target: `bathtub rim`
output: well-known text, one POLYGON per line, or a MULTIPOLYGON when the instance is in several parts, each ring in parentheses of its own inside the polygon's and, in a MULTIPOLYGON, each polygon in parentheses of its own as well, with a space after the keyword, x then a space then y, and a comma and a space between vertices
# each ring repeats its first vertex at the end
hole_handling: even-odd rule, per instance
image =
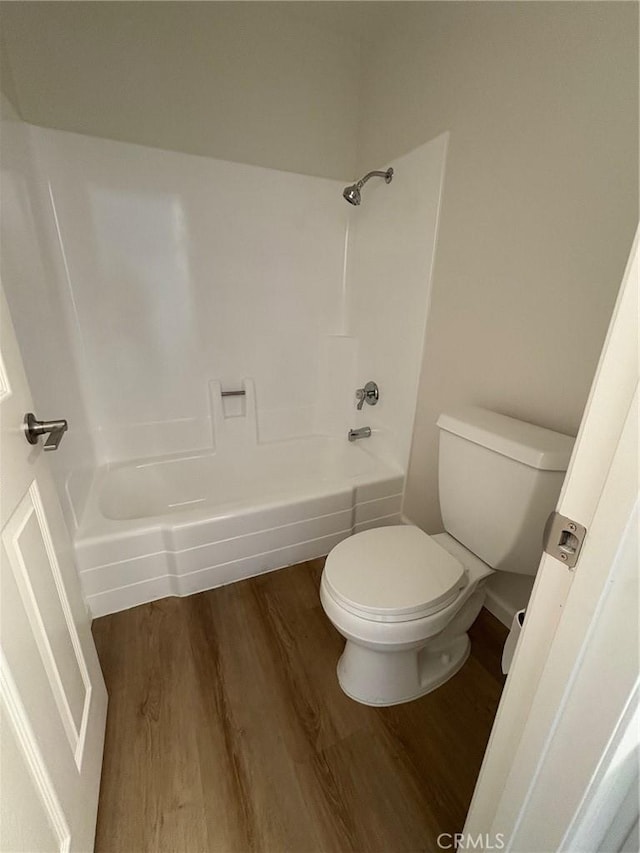
MULTIPOLYGON (((357 489, 396 479, 401 481, 398 494, 404 491, 406 475, 399 464, 378 458, 365 447, 348 444, 349 451, 365 454, 374 465, 368 472, 352 475, 347 474, 318 482, 302 480, 303 487, 260 496, 254 501, 247 498, 223 503, 210 503, 177 511, 120 519, 111 518, 103 514, 100 504, 101 490, 107 477, 115 471, 133 467, 143 467, 191 459, 215 457, 220 452, 210 448, 152 457, 142 457, 105 463, 95 469, 83 513, 74 535, 74 544, 97 543, 115 536, 134 536, 145 533, 156 533, 236 517, 250 516, 258 510, 266 512, 286 507, 292 503, 340 495, 354 495, 357 489)), ((315 435, 281 440, 277 442, 265 442, 262 446, 311 443, 319 440, 339 443, 340 439, 331 436, 315 435)))

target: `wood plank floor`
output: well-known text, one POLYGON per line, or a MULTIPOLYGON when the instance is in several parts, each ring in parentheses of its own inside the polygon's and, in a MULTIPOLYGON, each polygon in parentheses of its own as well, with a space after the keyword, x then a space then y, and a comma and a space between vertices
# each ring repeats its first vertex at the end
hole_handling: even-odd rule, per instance
POLYGON ((462 670, 439 690, 417 701, 385 709, 364 707, 347 698, 338 687, 335 668, 344 643, 322 612, 318 590, 323 561, 319 559, 184 599, 171 598, 96 620, 93 629, 110 697, 96 844, 97 853, 175 853, 269 851, 338 851, 437 851, 437 834, 461 831, 503 685, 498 663, 507 630, 484 609, 472 630, 472 654, 462 670))

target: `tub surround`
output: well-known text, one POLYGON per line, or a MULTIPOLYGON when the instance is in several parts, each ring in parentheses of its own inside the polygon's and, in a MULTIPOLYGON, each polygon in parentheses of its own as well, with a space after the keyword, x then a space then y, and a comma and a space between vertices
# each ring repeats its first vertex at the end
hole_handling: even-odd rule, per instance
POLYGON ((255 381, 257 429, 262 442, 283 440, 314 433, 319 354, 324 336, 340 329, 348 206, 341 198, 341 182, 33 127, 30 131, 39 166, 47 182, 59 228, 76 315, 73 329, 85 353, 81 367, 99 464, 202 450, 211 446, 210 382, 218 380, 224 389, 234 388, 247 375, 255 381))
POLYGON ((257 438, 262 443, 317 434, 344 435, 371 414, 375 454, 407 469, 428 305, 447 141, 445 134, 394 161, 394 182, 369 185, 363 205, 354 209, 341 198, 345 183, 24 125, 40 176, 41 205, 55 218, 57 248, 65 263, 65 297, 98 464, 196 451, 211 447, 213 381, 228 391, 248 376, 254 380, 257 438), (374 378, 381 388, 380 405, 363 413, 355 411, 354 390, 374 378))
MULTIPOLYGON (((18 255, 4 278, 22 349, 34 356, 27 365, 38 413, 68 417, 70 428, 54 465, 63 461, 57 485, 76 544, 83 587, 93 614, 102 614, 168 595, 182 595, 326 553, 343 537, 366 527, 400 521, 426 319, 446 148, 445 135, 394 161, 394 182, 371 187, 361 207, 351 208, 341 196, 346 180, 331 180, 156 149, 28 125, 11 118, 9 165, 16 162, 16 197, 4 210, 5 244, 42 247, 40 290, 56 303, 69 372, 51 372, 45 317, 26 309, 18 255), (134 472, 158 470, 175 471, 176 493, 136 519, 104 515, 107 492, 122 510, 138 493, 134 472), (258 471, 269 469, 285 448, 271 487, 262 480, 250 493, 228 498, 258 471), (371 379, 381 387, 378 406, 356 410, 354 391, 371 379), (58 386, 71 375, 75 403, 62 411, 46 400, 67 399, 58 386), (350 448, 347 431, 371 426, 372 436, 350 448), (225 483, 226 497, 199 489, 208 470, 211 482, 225 483), (21 213, 34 211, 39 228, 29 230, 21 213), (355 458, 367 461, 362 470, 351 470, 355 458), (164 511, 184 499, 186 510, 164 511), (241 397, 224 397, 231 390, 245 391, 241 397), (402 231, 400 242, 384 237, 402 231)), ((157 503, 160 495, 152 482, 148 499, 157 503)))
POLYGON ((380 386, 380 400, 375 407, 366 406, 360 411, 353 411, 350 426, 357 427, 368 425, 375 429, 371 444, 375 453, 384 458, 396 460, 404 469, 408 468, 427 319, 431 296, 431 285, 449 135, 445 133, 393 161, 394 173, 391 184, 379 179, 367 183, 361 206, 355 209, 350 219, 347 264, 346 314, 349 332, 357 342, 356 361, 358 388, 371 379, 380 386))

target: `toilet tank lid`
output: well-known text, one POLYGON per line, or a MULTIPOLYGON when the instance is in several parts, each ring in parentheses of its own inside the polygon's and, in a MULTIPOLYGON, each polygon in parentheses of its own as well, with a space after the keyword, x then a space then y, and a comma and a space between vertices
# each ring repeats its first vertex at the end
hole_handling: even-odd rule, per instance
POLYGON ((441 414, 437 422, 439 428, 539 470, 566 471, 568 466, 575 439, 573 437, 477 407, 469 406, 441 414))

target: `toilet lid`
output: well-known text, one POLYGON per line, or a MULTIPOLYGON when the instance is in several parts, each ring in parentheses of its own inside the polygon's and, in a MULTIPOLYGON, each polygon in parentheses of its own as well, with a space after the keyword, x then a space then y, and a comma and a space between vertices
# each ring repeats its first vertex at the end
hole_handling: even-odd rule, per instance
POLYGON ((370 530, 352 536, 338 544, 328 556, 323 573, 323 581, 328 591, 340 605, 351 612, 364 618, 376 621, 398 622, 419 618, 443 609, 457 597, 459 591, 467 585, 464 566, 429 536, 415 526, 398 525, 370 530))

